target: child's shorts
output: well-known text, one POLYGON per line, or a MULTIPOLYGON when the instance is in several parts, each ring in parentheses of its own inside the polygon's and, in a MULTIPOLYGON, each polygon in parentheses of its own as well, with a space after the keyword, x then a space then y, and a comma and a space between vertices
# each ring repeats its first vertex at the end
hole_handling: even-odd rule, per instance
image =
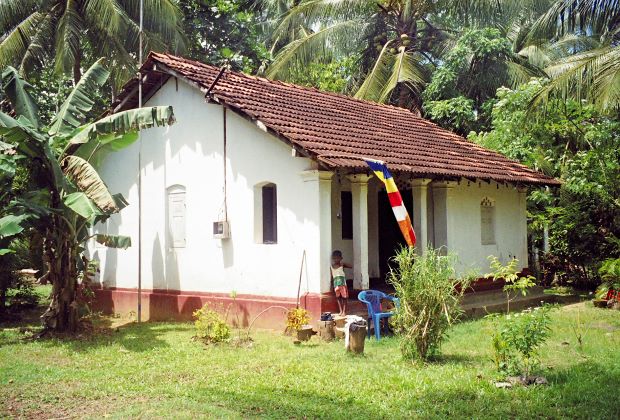
POLYGON ((349 295, 348 293, 348 289, 346 285, 336 286, 335 291, 336 297, 340 297, 348 299, 349 295))

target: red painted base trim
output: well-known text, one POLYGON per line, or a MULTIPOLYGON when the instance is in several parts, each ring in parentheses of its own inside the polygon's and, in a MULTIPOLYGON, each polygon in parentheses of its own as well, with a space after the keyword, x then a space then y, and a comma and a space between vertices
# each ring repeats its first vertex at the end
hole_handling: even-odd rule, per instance
MULTIPOLYGON (((193 312, 208 302, 214 305, 216 309, 227 313, 228 322, 236 326, 246 327, 252 323, 254 327, 284 329, 286 324, 286 310, 296 307, 296 298, 279 297, 244 294, 239 294, 234 298, 227 294, 200 292, 161 290, 142 290, 142 319, 154 321, 177 320, 191 320, 193 312)), ((131 313, 136 314, 138 298, 137 289, 124 288, 96 288, 95 292, 96 298, 93 309, 109 314, 117 314, 126 315, 131 313)), ((309 293, 300 297, 300 306, 308 310, 313 321, 320 319, 320 314, 325 311, 337 311, 337 302, 333 294, 325 294, 309 293)))

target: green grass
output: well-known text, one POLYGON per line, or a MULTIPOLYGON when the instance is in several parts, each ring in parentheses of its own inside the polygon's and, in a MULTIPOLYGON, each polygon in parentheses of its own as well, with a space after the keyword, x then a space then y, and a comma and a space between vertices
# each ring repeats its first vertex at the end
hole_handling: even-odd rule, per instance
POLYGON ((208 346, 192 341, 193 325, 186 323, 160 323, 130 324, 92 338, 67 341, 51 340, 23 341, 17 328, 0 329, 0 416, 43 417, 128 417, 133 416, 175 418, 211 417, 240 418, 261 416, 276 418, 401 418, 405 417, 510 418, 552 417, 557 418, 620 418, 620 312, 593 308, 589 302, 561 308, 553 312, 552 336, 542 351, 546 375, 551 385, 502 389, 495 388, 489 340, 490 321, 480 320, 461 323, 452 329, 440 360, 426 365, 415 365, 401 360, 397 339, 367 340, 364 356, 345 354, 343 342, 320 343, 315 336, 310 343, 295 347, 290 337, 267 331, 255 332, 253 347, 245 348, 228 345, 208 346), (585 333, 583 350, 579 348, 574 330, 578 311, 585 333))

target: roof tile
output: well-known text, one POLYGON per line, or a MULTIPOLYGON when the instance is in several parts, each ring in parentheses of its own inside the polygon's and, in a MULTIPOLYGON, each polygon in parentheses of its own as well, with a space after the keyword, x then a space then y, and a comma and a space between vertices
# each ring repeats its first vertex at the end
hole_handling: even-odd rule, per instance
MULTIPOLYGON (((461 177, 527 184, 558 185, 558 181, 495 152, 488 150, 402 108, 365 101, 337 94, 233 72, 225 72, 212 89, 210 93, 214 99, 253 119, 259 120, 280 137, 305 150, 310 156, 329 168, 346 168, 352 170, 367 170, 363 157, 383 160, 394 171, 429 177, 461 177)), ((220 72, 216 67, 166 54, 151 53, 143 68, 143 73, 154 73, 154 65, 159 64, 207 90, 220 72)), ((133 81, 126 85, 119 99, 119 103, 137 82, 133 81)), ((135 104, 129 100, 125 106, 135 104)))

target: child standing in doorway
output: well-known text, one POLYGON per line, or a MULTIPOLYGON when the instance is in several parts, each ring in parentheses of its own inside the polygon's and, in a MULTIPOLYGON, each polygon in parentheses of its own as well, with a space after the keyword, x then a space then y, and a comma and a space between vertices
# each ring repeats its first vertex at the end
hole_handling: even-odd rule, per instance
POLYGON ((350 264, 343 262, 343 256, 341 250, 334 250, 332 253, 332 260, 330 268, 332 281, 340 312, 339 315, 342 316, 346 315, 348 294, 348 290, 346 282, 346 278, 344 268, 353 268, 350 264))

